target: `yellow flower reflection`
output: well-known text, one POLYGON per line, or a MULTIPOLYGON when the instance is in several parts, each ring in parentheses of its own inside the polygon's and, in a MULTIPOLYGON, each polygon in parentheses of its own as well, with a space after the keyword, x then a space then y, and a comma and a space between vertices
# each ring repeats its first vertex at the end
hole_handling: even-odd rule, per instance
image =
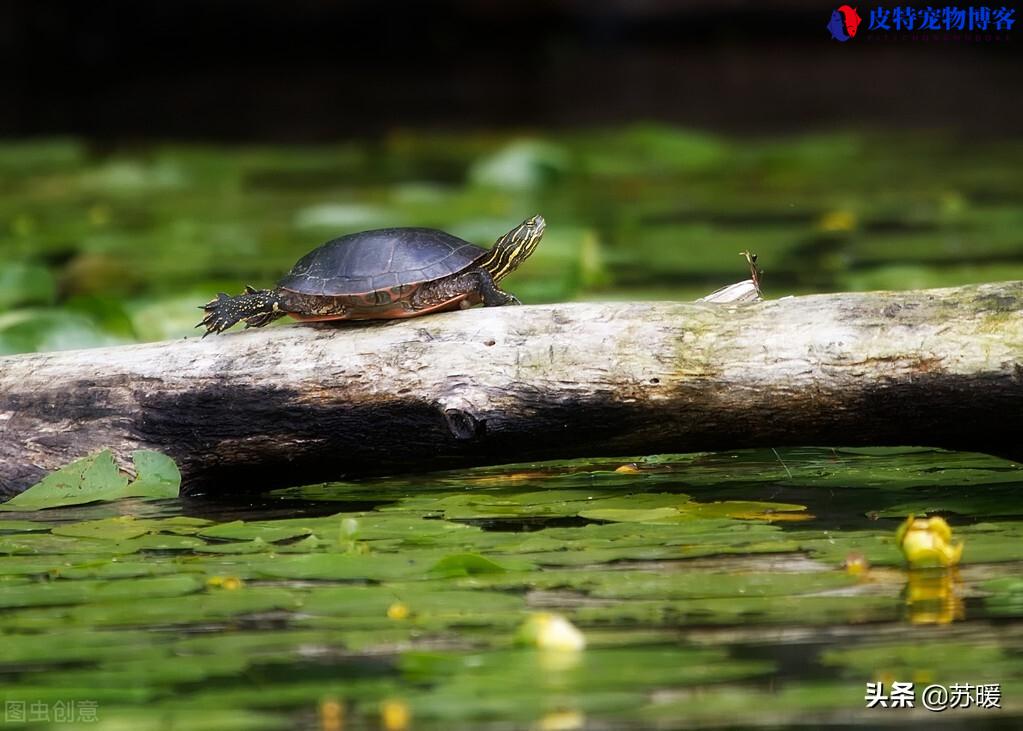
POLYGON ((580 712, 576 710, 561 710, 548 713, 541 718, 533 727, 537 731, 575 731, 584 727, 585 723, 585 716, 580 712))
POLYGON ((965 609, 960 590, 961 581, 957 569, 953 568, 945 571, 925 570, 910 570, 904 594, 907 608, 907 617, 912 624, 947 624, 965 618, 965 609))
POLYGON ((343 731, 344 725, 344 706, 342 701, 334 698, 322 699, 319 707, 320 725, 321 731, 343 731))
POLYGON ((396 699, 384 700, 380 707, 381 721, 381 725, 385 731, 406 731, 409 727, 411 720, 411 712, 408 706, 404 701, 396 699))

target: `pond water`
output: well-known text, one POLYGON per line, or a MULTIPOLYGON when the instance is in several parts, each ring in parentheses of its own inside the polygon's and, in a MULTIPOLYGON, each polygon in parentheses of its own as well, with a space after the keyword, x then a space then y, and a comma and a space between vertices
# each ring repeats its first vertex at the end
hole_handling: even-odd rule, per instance
MULTIPOLYGON (((223 485, 224 492, 251 491, 252 499, 207 495, 0 514, 0 708, 6 727, 136 729, 400 729, 877 728, 912 721, 944 728, 1019 728, 1023 723, 1023 468, 988 456, 921 449, 822 449, 808 448, 521 465, 311 486, 267 494, 260 485, 223 485), (958 568, 908 571, 894 531, 908 514, 945 515, 965 549, 958 568), (520 642, 522 625, 538 613, 562 614, 584 633, 586 649, 554 652, 520 642), (917 709, 866 707, 866 683, 915 683, 917 709), (924 687, 974 685, 972 707, 933 711, 920 708, 924 687), (977 708, 975 686, 998 686, 1000 709, 977 708)), ((628 129, 518 138, 397 134, 366 142, 318 148, 220 148, 170 145, 100 151, 72 139, 0 144, 0 355, 191 336, 200 304, 217 291, 269 285, 308 249, 341 232, 390 225, 429 225, 485 244, 530 214, 542 213, 550 225, 542 246, 506 285, 525 302, 620 298, 694 298, 746 276, 743 248, 760 253, 767 298, 799 292, 935 286, 1023 278, 1023 146, 1014 141, 839 132, 782 139, 732 139, 644 125, 628 129)))
POLYGON ((7 514, 0 522, 0 675, 6 707, 53 714, 66 703, 79 715, 93 708, 99 728, 566 729, 734 727, 878 727, 912 718, 944 727, 1017 728, 1023 721, 1023 540, 1023 468, 988 456, 927 450, 805 449, 554 463, 293 488, 244 504, 197 497, 7 514), (941 713, 918 708, 865 708, 866 682, 930 685, 998 685, 1001 709, 951 708, 941 713), (958 568, 907 571, 894 537, 903 515, 945 514, 966 551, 958 568), (577 651, 542 649, 516 641, 528 616, 538 612, 563 614, 583 632, 587 647, 577 651), (843 567, 849 557, 864 557, 870 568, 858 573, 843 567))

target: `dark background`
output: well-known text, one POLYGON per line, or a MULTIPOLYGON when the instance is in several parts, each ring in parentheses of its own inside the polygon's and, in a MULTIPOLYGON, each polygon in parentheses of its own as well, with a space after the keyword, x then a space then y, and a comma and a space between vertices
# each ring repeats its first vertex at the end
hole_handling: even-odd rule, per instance
POLYGON ((99 140, 166 138, 225 141, 324 141, 351 136, 374 136, 395 128, 555 128, 651 120, 739 133, 799 131, 854 126, 905 129, 949 129, 971 134, 1012 134, 1021 128, 1020 41, 1012 34, 998 42, 868 41, 869 4, 857 5, 864 20, 859 36, 844 45, 832 40, 824 28, 835 5, 825 2, 674 2, 669 0, 518 2, 455 0, 434 3, 214 0, 177 0, 173 2, 65 2, 27 0, 0 4, 0 60, 4 76, 0 135, 76 134, 99 140))

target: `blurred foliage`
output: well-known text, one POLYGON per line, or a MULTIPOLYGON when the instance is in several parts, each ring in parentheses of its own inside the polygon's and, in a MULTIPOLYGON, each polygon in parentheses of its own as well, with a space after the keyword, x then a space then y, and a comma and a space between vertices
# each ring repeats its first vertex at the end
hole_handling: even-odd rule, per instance
POLYGON ((397 132, 381 140, 316 147, 206 147, 173 145, 100 151, 68 139, 0 143, 0 354, 180 337, 193 332, 198 306, 220 290, 235 293, 244 285, 271 286, 302 255, 332 237, 367 228, 401 225, 436 226, 488 247, 503 232, 532 213, 543 213, 551 225, 538 251, 506 285, 526 302, 605 298, 695 298, 746 275, 737 251, 748 248, 761 254, 767 297, 814 291, 942 286, 1023 277, 1023 144, 919 135, 833 133, 780 139, 737 139, 648 124, 614 130, 583 131, 546 136, 432 135, 397 132))

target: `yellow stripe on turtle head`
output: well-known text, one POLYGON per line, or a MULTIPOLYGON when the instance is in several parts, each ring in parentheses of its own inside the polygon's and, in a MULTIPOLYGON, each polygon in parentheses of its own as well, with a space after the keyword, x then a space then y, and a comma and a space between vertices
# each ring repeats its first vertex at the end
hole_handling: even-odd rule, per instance
POLYGON ((492 275, 494 280, 498 281, 515 269, 527 258, 532 254, 543 235, 546 225, 545 221, 542 216, 537 215, 521 223, 521 224, 498 239, 487 257, 481 262, 480 266, 492 275))

